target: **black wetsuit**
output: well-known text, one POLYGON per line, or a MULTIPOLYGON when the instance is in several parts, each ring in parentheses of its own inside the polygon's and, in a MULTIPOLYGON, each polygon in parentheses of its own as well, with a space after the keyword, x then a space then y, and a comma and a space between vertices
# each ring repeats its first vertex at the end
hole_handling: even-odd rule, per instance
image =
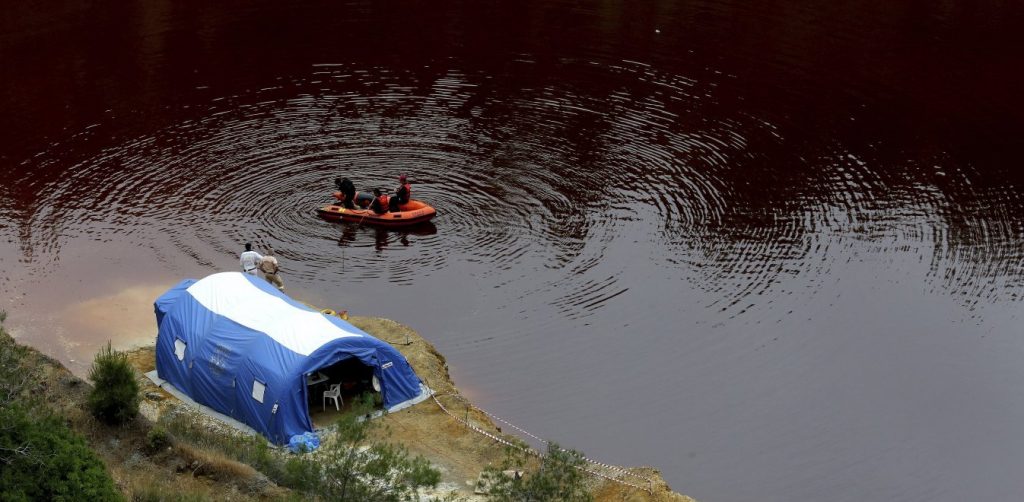
POLYGON ((353 183, 347 178, 345 178, 339 181, 336 181, 336 185, 339 190, 345 197, 343 204, 347 209, 354 209, 355 188, 353 183))
POLYGON ((391 197, 390 202, 390 210, 395 212, 399 211, 400 205, 408 203, 410 199, 410 192, 406 184, 402 184, 396 191, 395 196, 391 197))

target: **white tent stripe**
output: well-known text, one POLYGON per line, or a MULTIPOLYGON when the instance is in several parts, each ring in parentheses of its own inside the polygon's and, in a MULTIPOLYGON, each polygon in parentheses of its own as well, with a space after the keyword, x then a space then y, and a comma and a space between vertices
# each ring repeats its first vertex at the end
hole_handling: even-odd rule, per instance
POLYGON ((212 312, 232 320, 246 327, 266 334, 278 343, 298 354, 307 356, 330 341, 343 337, 362 336, 358 333, 345 330, 332 323, 323 314, 299 308, 278 297, 264 291, 251 284, 240 272, 225 272, 209 276, 191 285, 187 291, 195 300, 212 312))

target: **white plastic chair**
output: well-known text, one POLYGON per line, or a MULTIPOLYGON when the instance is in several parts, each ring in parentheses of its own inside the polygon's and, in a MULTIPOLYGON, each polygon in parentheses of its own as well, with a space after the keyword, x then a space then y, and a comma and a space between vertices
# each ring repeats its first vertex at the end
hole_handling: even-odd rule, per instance
POLYGON ((329 390, 323 393, 323 401, 322 405, 324 412, 326 409, 326 400, 331 398, 334 402, 337 411, 340 411, 340 406, 343 405, 343 401, 341 397, 341 384, 332 384, 329 390))

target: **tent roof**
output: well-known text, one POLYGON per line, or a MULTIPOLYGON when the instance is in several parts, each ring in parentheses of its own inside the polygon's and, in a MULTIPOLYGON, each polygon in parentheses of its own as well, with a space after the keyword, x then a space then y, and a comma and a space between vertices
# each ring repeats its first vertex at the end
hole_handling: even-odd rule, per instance
POLYGON ((299 355, 308 356, 321 347, 336 339, 355 336, 370 336, 348 323, 335 323, 327 316, 296 303, 286 296, 267 294, 269 288, 258 288, 245 273, 216 273, 187 287, 187 292, 208 310, 225 317, 247 328, 264 333, 276 342, 299 355))

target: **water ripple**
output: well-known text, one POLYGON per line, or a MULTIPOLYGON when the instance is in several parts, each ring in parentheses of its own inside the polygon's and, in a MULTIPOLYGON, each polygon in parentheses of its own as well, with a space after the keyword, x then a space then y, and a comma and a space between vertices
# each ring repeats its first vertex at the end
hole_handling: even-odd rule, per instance
MULTIPOLYGON (((789 290, 785 284, 797 276, 824 281, 837 267, 870 253, 894 279, 919 272, 903 262, 923 263, 934 287, 961 296, 966 305, 1005 294, 1022 282, 1013 260, 1022 230, 1013 210, 1019 195, 1005 191, 976 192, 973 173, 944 159, 896 166, 850 154, 840 146, 814 157, 793 155, 781 130, 758 116, 720 113, 706 82, 658 71, 631 60, 610 64, 565 60, 565 81, 526 80, 509 89, 491 75, 435 67, 420 73, 332 64, 314 65, 307 77, 280 78, 280 84, 211 99, 206 109, 171 127, 115 144, 68 167, 59 179, 44 181, 24 176, 20 189, 41 193, 24 236, 35 273, 48 271, 66 238, 78 235, 150 248, 163 266, 180 269, 182 261, 210 268, 246 240, 276 250, 293 265, 288 274, 311 284, 333 280, 335 272, 356 283, 382 279, 404 285, 414 273, 431 274, 458 261, 482 266, 474 280, 521 288, 517 296, 542 295, 572 320, 612 303, 632 288, 617 279, 629 267, 607 268, 606 255, 628 239, 651 250, 649 260, 676 270, 690 286, 710 293, 704 306, 732 317, 777 298, 809 303, 814 289, 789 290), (327 223, 314 218, 312 209, 327 202, 334 177, 349 176, 360 190, 391 189, 399 172, 409 175, 416 195, 439 209, 430 231, 398 232, 327 223), (539 283, 513 277, 524 262, 554 274, 539 283), (414 241, 417 253, 396 253, 414 241)), ((29 161, 49 170, 75 156, 75 146, 106 133, 103 122, 58 143, 29 161)), ((516 62, 518 72, 535 64, 526 58, 516 62)))

